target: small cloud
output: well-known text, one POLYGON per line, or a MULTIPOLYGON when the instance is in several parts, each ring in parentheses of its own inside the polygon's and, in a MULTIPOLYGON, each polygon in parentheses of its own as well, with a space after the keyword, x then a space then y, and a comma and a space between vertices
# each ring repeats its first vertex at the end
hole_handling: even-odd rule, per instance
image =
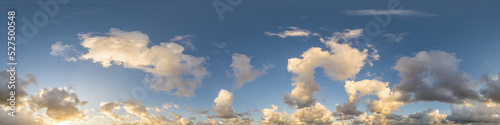
POLYGON ((192 42, 191 38, 196 37, 193 35, 188 34, 186 35, 175 36, 174 38, 170 39, 170 42, 178 42, 182 44, 187 48, 191 49, 193 52, 195 49, 195 48, 192 42))
POLYGON ((51 45, 51 50, 50 55, 58 57, 64 57, 66 61, 71 61, 75 62, 77 59, 74 57, 70 57, 69 55, 69 51, 76 51, 73 46, 65 44, 64 44, 61 42, 57 42, 51 45))
POLYGON ((214 45, 219 48, 223 48, 226 47, 226 43, 222 42, 221 43, 213 42, 214 45))
POLYGON ((271 36, 278 36, 282 38, 291 37, 297 37, 301 36, 305 37, 316 36, 320 36, 316 33, 312 33, 312 32, 305 29, 301 29, 297 27, 288 27, 287 30, 278 33, 274 33, 267 31, 269 32, 265 32, 266 35, 271 36))
POLYGON ((344 13, 348 15, 355 16, 362 16, 381 15, 394 15, 398 16, 417 17, 423 17, 436 16, 438 15, 423 12, 412 10, 378 10, 370 9, 367 9, 363 10, 353 10, 345 11, 344 13))
POLYGON ((387 34, 383 35, 388 38, 386 39, 389 41, 391 41, 399 43, 405 38, 403 37, 409 34, 406 33, 401 33, 397 34, 387 34))

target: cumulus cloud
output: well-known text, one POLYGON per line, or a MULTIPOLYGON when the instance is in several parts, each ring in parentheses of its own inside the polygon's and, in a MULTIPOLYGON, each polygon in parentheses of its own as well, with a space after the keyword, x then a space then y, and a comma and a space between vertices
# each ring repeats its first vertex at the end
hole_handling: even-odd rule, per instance
POLYGON ((344 32, 336 32, 333 36, 326 39, 321 38, 320 40, 332 50, 328 51, 322 51, 322 49, 317 47, 313 47, 306 51, 301 55, 302 59, 298 58, 292 58, 288 60, 288 71, 296 75, 292 79, 294 88, 290 94, 285 95, 284 100, 290 106, 297 106, 298 108, 307 107, 315 104, 316 99, 313 94, 321 89, 314 79, 315 68, 319 67, 323 68, 325 74, 333 80, 345 80, 349 78, 354 78, 364 65, 368 56, 367 50, 365 49, 361 51, 355 48, 352 48, 348 42, 348 40, 360 37, 363 29, 358 30, 347 30, 344 32), (339 43, 340 40, 343 40, 347 43, 339 43))
POLYGON ((478 102, 472 102, 472 104, 468 106, 466 105, 455 104, 450 106, 451 114, 445 118, 448 120, 453 121, 456 123, 464 124, 467 123, 485 123, 496 124, 500 124, 500 106, 488 106, 482 103, 478 102))
POLYGON ((18 77, 16 83, 12 83, 11 88, 13 89, 9 89, 10 74, 9 69, 6 70, 2 70, 0 73, 0 81, 1 79, 0 86, 0 95, 0 99, 3 101, 0 101, 0 107, 9 106, 10 106, 10 101, 4 101, 8 99, 9 99, 11 95, 10 94, 11 90, 14 90, 15 94, 16 102, 15 100, 16 106, 16 108, 23 106, 25 103, 26 96, 28 95, 26 91, 26 87, 31 84, 37 85, 37 81, 35 76, 32 74, 26 74, 23 79, 18 77))
POLYGON ((331 116, 332 113, 325 107, 319 103, 315 103, 315 104, 305 108, 297 109, 298 110, 294 112, 293 116, 297 118, 302 122, 306 123, 307 124, 329 124, 333 122, 333 118, 331 116))
POLYGON ((432 110, 430 107, 428 110, 420 112, 416 112, 407 116, 411 119, 410 123, 415 124, 445 124, 449 122, 449 121, 446 120, 447 115, 445 114, 440 114, 438 109, 433 111, 432 110))
POLYGON ((63 45, 63 43, 61 42, 57 42, 51 45, 51 50, 50 55, 54 56, 58 57, 57 56, 65 58, 66 61, 77 61, 77 58, 69 56, 69 52, 67 51, 75 51, 73 47, 74 46, 67 45, 63 45))
POLYGON ((366 95, 375 95, 380 99, 374 100, 368 104, 369 108, 372 112, 380 113, 385 115, 389 114, 393 111, 404 105, 404 100, 408 100, 409 97, 401 93, 396 91, 392 91, 389 87, 389 82, 382 82, 378 80, 363 80, 358 82, 352 81, 346 81, 345 88, 349 96, 348 98, 348 102, 355 103, 359 102, 359 98, 366 95))
POLYGON ((86 115, 83 110, 79 110, 77 106, 84 106, 89 102, 84 101, 80 101, 77 95, 73 90, 66 88, 46 88, 41 90, 36 91, 34 95, 30 95, 29 98, 30 107, 32 111, 38 111, 42 109, 46 108, 45 114, 49 117, 56 121, 83 120, 86 115))
POLYGON ((500 73, 497 73, 499 74, 493 76, 489 76, 486 74, 483 75, 480 79, 481 82, 485 83, 485 87, 484 88, 480 90, 480 92, 485 98, 490 99, 495 102, 500 104, 500 82, 499 77, 500 79, 500 73))
POLYGON ((215 113, 216 113, 214 117, 216 117, 226 119, 231 118, 235 118, 237 114, 234 109, 232 105, 233 98, 233 94, 230 92, 226 90, 222 89, 219 93, 217 98, 214 100, 215 106, 212 108, 215 113))
POLYGON ((272 107, 271 109, 265 108, 267 109, 262 109, 262 113, 266 117, 262 119, 262 124, 275 124, 280 125, 295 124, 300 122, 299 120, 286 112, 277 112, 278 108, 278 106, 272 105, 272 107))
POLYGON ((423 12, 412 10, 378 10, 370 9, 366 9, 364 10, 353 10, 345 11, 344 13, 348 15, 357 16, 363 16, 382 15, 393 15, 397 16, 414 17, 425 17, 432 16, 436 16, 438 15, 423 12))
POLYGON ((458 70, 458 64, 460 61, 452 54, 440 51, 423 51, 418 53, 413 57, 401 57, 393 68, 398 71, 401 78, 400 84, 396 85, 395 89, 402 92, 412 94, 414 101, 437 101, 451 103, 462 103, 467 99, 475 100, 479 99, 479 95, 476 89, 480 84, 479 82, 475 82, 470 75, 458 70))
POLYGON ((277 36, 282 38, 291 37, 297 37, 301 36, 306 37, 314 36, 318 36, 318 34, 317 33, 313 33, 310 31, 305 29, 301 29, 297 27, 287 27, 285 31, 279 32, 280 33, 265 32, 266 35, 271 36, 277 36))
POLYGON ((100 103, 100 107, 101 111, 99 111, 105 114, 105 115, 113 119, 113 120, 122 121, 123 121, 123 118, 121 118, 117 115, 119 114, 113 113, 113 110, 119 108, 120 104, 121 103, 113 102, 102 102, 100 103))
POLYGON ((238 88, 242 87, 245 83, 252 81, 257 77, 262 75, 265 74, 268 69, 274 67, 271 65, 272 66, 267 65, 263 65, 263 68, 260 70, 254 68, 250 63, 251 59, 245 55, 244 54, 234 53, 232 56, 232 62, 230 66, 232 67, 233 71, 233 76, 235 77, 234 88, 238 88))
MULTIPOLYGON (((152 88, 157 91, 164 91, 169 93, 173 90, 177 90, 173 94, 181 96, 190 97, 194 97, 194 89, 198 87, 204 77, 210 75, 203 65, 205 61, 205 57, 196 57, 189 55, 183 54, 184 47, 176 43, 170 42, 166 42, 148 47, 150 42, 148 35, 142 33, 138 31, 131 31, 131 32, 119 30, 120 29, 111 28, 109 32, 101 36, 95 36, 91 34, 79 34, 82 46, 88 49, 88 53, 82 55, 80 58, 86 60, 91 60, 96 63, 100 63, 104 67, 108 67, 113 65, 122 65, 126 68, 140 69, 145 72, 153 74, 153 78, 148 78, 147 81, 152 88)), ((184 37, 171 39, 174 41, 179 40, 184 37)))

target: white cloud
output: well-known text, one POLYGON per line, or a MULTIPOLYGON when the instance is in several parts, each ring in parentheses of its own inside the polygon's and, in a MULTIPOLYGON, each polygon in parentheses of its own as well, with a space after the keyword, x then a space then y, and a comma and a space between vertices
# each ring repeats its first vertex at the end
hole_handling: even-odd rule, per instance
POLYGON ((193 44, 191 39, 195 37, 196 36, 192 35, 188 34, 189 35, 185 35, 175 36, 175 37, 170 39, 170 42, 179 42, 179 43, 184 45, 186 47, 191 49, 192 51, 195 50, 195 46, 193 44))
POLYGON ((226 47, 226 43, 224 42, 219 43, 215 42, 212 43, 218 48, 222 48, 226 47))
POLYGON ((74 50, 73 46, 67 45, 63 45, 62 42, 57 42, 51 45, 51 50, 50 55, 54 56, 58 57, 57 56, 65 58, 66 61, 77 61, 77 58, 73 57, 70 57, 68 51, 74 50))
POLYGON ((233 94, 232 93, 227 91, 227 90, 222 89, 219 93, 217 98, 214 100, 215 106, 212 108, 215 113, 215 117, 226 119, 231 118, 235 118, 237 114, 234 109, 232 105, 233 98, 233 94))
POLYGON ((309 107, 298 109, 294 112, 293 116, 297 118, 302 122, 309 124, 313 124, 311 123, 318 124, 327 124, 332 123, 334 119, 331 117, 332 113, 325 107, 319 103, 315 103, 309 107))
POLYGON ((436 16, 438 15, 423 12, 412 10, 378 10, 370 9, 367 9, 363 10, 353 10, 345 11, 344 13, 349 15, 356 16, 362 16, 381 15, 390 15, 414 17, 423 17, 432 16, 436 16))
POLYGON ((170 103, 166 103, 162 105, 162 108, 165 109, 169 109, 173 107, 174 108, 179 108, 179 106, 178 105, 171 102, 170 103))
POLYGON ((298 58, 292 58, 288 60, 288 71, 296 75, 291 79, 295 82, 291 85, 295 86, 295 87, 290 94, 285 95, 284 100, 290 106, 297 106, 298 108, 307 107, 315 103, 316 99, 313 94, 321 89, 314 79, 314 68, 321 67, 327 76, 334 80, 345 80, 349 78, 354 78, 364 65, 368 56, 368 50, 364 49, 363 51, 353 48, 347 43, 337 43, 341 40, 347 41, 361 36, 362 29, 358 30, 347 30, 344 32, 336 32, 333 36, 326 39, 320 38, 321 42, 327 45, 327 47, 331 49, 330 51, 322 51, 322 49, 317 47, 313 47, 306 51, 301 55, 302 59, 298 58))
POLYGON ((267 31, 269 32, 265 32, 266 35, 271 36, 278 36, 282 38, 291 37, 297 37, 301 36, 306 37, 314 36, 318 36, 318 34, 317 33, 313 33, 310 31, 303 29, 301 29, 297 27, 287 27, 288 30, 283 31, 278 33, 274 33, 267 31))
POLYGON ((406 35, 409 35, 406 33, 401 33, 397 34, 387 34, 383 35, 388 38, 386 39, 389 41, 391 41, 399 43, 403 40, 406 35))
POLYGON ((271 69, 273 67, 271 66, 264 65, 262 69, 260 70, 255 69, 250 63, 251 59, 245 55, 244 54, 234 53, 232 56, 232 62, 230 66, 232 67, 233 71, 233 75, 235 78, 235 80, 233 88, 238 88, 242 87, 245 83, 252 81, 257 77, 258 77, 266 73, 266 69, 267 71, 270 67, 271 69))
MULTIPOLYGON (((152 88, 157 91, 164 91, 169 93, 173 90, 177 90, 173 94, 181 96, 190 97, 194 97, 194 89, 196 89, 201 82, 203 78, 209 75, 209 73, 203 65, 205 61, 205 57, 196 57, 189 55, 183 54, 184 48, 178 44, 170 42, 166 43, 162 43, 148 47, 150 41, 148 36, 138 31, 134 31, 128 32, 113 28, 111 28, 110 31, 103 36, 93 36, 89 34, 79 34, 80 38, 82 41, 81 45, 89 50, 88 52, 80 57, 81 59, 92 60, 96 63, 101 63, 103 67, 108 67, 114 65, 122 65, 126 68, 140 69, 145 72, 153 74, 153 77, 148 79, 147 81, 152 88)), ((175 38, 172 40, 179 40, 175 38)))

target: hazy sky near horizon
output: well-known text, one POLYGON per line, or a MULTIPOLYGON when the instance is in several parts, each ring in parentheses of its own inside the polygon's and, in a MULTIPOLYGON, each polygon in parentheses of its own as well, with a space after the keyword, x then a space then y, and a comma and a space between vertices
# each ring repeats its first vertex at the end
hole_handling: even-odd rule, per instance
MULTIPOLYGON (((53 16, 49 14, 45 25, 35 25, 37 32, 29 39, 22 27, 41 20, 32 15, 48 13, 36 2, 27 1, 1 2, 2 11, 16 10, 17 36, 27 38, 17 45, 18 76, 28 82, 32 73, 36 78, 36 85, 28 83, 19 90, 27 92, 25 109, 19 112, 29 117, 36 111, 35 105, 41 108, 43 120, 50 124, 117 124, 122 123, 157 124, 214 124, 218 123, 247 124, 275 123, 280 124, 333 124, 342 123, 355 124, 412 123, 417 124, 500 123, 500 73, 500 8, 498 1, 419 1, 413 0, 355 1, 248 1, 214 0, 193 2, 183 1, 71 1, 64 4, 59 1, 50 2, 58 6, 53 16), (79 101, 48 98, 55 97, 78 99, 79 101), (57 102, 51 105, 43 101, 57 102), (218 13, 218 8, 225 13, 218 13)), ((21 123, 21 117, 16 117, 11 123, 21 123)), ((6 37, 6 30, 0 30, 1 37, 6 37)), ((9 117, 0 114, 1 121, 9 117)), ((7 54, 1 54, 0 58, 7 59, 7 54)), ((6 24, 8 20, 1 20, 0 24, 6 24)), ((1 65, 1 69, 8 69, 7 65, 1 65)), ((0 77, 5 81, 7 77, 0 77)))

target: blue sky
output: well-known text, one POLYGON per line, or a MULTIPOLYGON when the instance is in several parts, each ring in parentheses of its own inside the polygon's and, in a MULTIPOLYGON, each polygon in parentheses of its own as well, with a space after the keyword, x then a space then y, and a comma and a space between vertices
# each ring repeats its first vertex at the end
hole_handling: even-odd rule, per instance
MULTIPOLYGON (((292 78, 297 75, 287 69, 290 58, 298 58, 312 47, 321 47, 322 51, 329 52, 330 48, 320 38, 326 39, 333 38, 335 33, 346 33, 350 30, 363 29, 361 36, 344 41, 340 40, 335 42, 348 44, 352 48, 361 52, 366 49, 368 55, 359 71, 347 78, 329 77, 323 68, 315 68, 314 81, 322 88, 313 94, 319 103, 333 113, 336 109, 336 105, 348 102, 348 95, 344 87, 346 81, 361 81, 365 79, 374 79, 384 82, 389 82, 388 87, 396 93, 395 87, 403 81, 399 71, 393 68, 402 57, 412 58, 421 52, 441 51, 457 59, 458 71, 463 72, 470 76, 479 86, 473 89, 481 98, 476 102, 495 105, 487 108, 499 110, 497 102, 491 100, 479 92, 488 84, 479 79, 485 74, 492 77, 492 86, 499 82, 493 78, 499 72, 500 24, 499 5, 498 1, 430 1, 398 0, 401 10, 390 13, 387 6, 393 1, 317 1, 313 2, 294 0, 285 2, 281 1, 250 1, 242 0, 241 4, 233 5, 234 10, 223 13, 224 20, 220 19, 212 1, 152 1, 148 2, 128 1, 79 1, 73 0, 66 4, 57 3, 59 9, 53 18, 49 16, 47 25, 39 27, 36 35, 17 45, 18 75, 31 74, 36 75, 37 85, 30 85, 25 88, 29 96, 41 89, 63 87, 71 88, 77 94, 79 99, 90 103, 77 107, 96 118, 85 117, 89 122, 104 123, 123 123, 141 121, 141 117, 121 108, 113 110, 121 117, 130 114, 132 119, 121 121, 114 121, 99 110, 101 102, 123 102, 129 99, 132 91, 145 90, 144 98, 135 99, 143 103, 144 107, 160 107, 167 103, 175 103, 179 108, 164 109, 160 112, 149 111, 150 114, 163 114, 168 118, 172 119, 170 112, 174 112, 186 118, 195 117, 194 123, 212 118, 223 121, 212 108, 217 106, 213 99, 221 97, 222 89, 232 92, 232 106, 237 114, 250 110, 252 115, 236 116, 240 119, 251 118, 254 124, 261 124, 266 117, 261 109, 272 109, 272 105, 279 106, 277 112, 286 112, 292 116, 298 108, 283 102, 284 95, 291 92, 295 87, 292 78), (89 53, 89 48, 82 46, 84 39, 77 34, 94 33, 90 38, 95 36, 110 37, 112 27, 124 32, 137 31, 149 37, 146 49, 168 42, 183 46, 182 54, 204 58, 202 65, 208 72, 195 87, 193 97, 172 94, 177 90, 169 92, 152 89, 146 82, 148 78, 162 73, 145 71, 147 68, 132 68, 114 64, 106 68, 94 57, 83 59, 78 57, 89 53), (253 74, 255 78, 247 81, 239 88, 234 88, 235 79, 232 63, 235 53, 246 55, 250 60, 250 64, 258 75, 253 74), (367 35, 365 27, 378 20, 375 16, 384 16, 384 12, 391 14, 391 20, 374 35, 367 35), (281 37, 267 33, 281 34, 287 31, 303 31, 312 34, 281 37), (63 46, 68 46, 61 55, 50 55, 58 41, 63 46), (206 114, 199 114, 188 111, 187 106, 197 110, 203 107, 211 110, 206 114), (375 49, 379 59, 370 59, 375 49), (172 39, 185 35, 187 38, 177 41, 172 39), (66 57, 76 57, 76 61, 67 61, 66 57), (369 37, 371 41, 365 41, 361 37, 369 37), (369 60, 374 66, 368 65, 369 60), (98 116, 105 117, 98 120, 98 116)), ((461 123, 452 120, 450 106, 455 105, 477 104, 466 97, 467 102, 451 103, 440 100, 418 100, 407 101, 391 113, 406 116, 431 108, 446 116, 449 123, 461 123)), ((35 13, 45 11, 35 2, 25 1, 1 2, 0 6, 4 12, 12 9, 16 10, 19 37, 24 37, 22 26, 26 25, 22 18, 32 21, 35 13)), ((361 97, 356 109, 369 114, 377 114, 368 108, 365 99, 379 100, 376 94, 361 97)), ((493 121, 477 121, 485 123, 499 123, 498 112, 493 121)), ((67 122, 55 120, 54 123, 85 124, 80 122, 67 122)), ((352 119, 347 120, 349 124, 362 118, 357 115, 352 119)), ((6 37, 6 30, 0 30, 1 37, 6 37)), ((125 64, 140 60, 125 60, 125 64)), ((327 123, 342 123, 334 119, 327 123)), ((412 91, 405 94, 415 94, 419 91, 412 91)), ((451 88, 460 84, 450 83, 451 88)), ((8 58, 3 53, 0 58, 8 58)), ((2 20, 0 23, 5 24, 7 20, 2 20)), ((6 64, 0 68, 7 69, 6 64)), ((122 103, 122 107, 130 106, 122 103)), ((219 0, 228 5, 225 0, 219 0)), ((44 116, 50 120, 50 116, 44 116)))

